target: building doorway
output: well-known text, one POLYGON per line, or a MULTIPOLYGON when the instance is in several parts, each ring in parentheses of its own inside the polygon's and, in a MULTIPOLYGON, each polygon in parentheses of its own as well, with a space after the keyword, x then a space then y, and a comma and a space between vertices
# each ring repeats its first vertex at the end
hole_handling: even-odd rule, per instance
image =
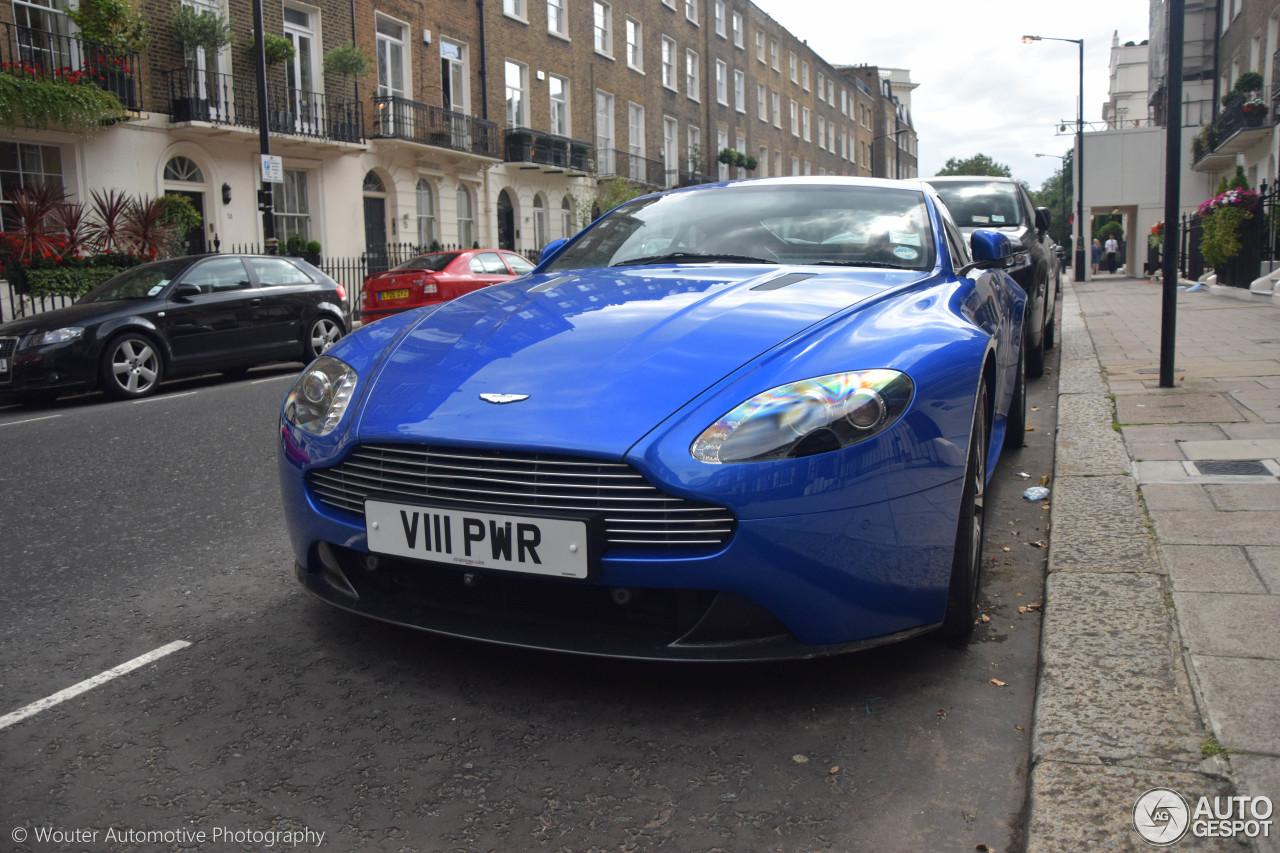
POLYGON ((507 190, 503 189, 499 194, 497 208, 498 240, 499 248, 512 251, 516 251, 515 238, 515 221, 514 208, 507 190))

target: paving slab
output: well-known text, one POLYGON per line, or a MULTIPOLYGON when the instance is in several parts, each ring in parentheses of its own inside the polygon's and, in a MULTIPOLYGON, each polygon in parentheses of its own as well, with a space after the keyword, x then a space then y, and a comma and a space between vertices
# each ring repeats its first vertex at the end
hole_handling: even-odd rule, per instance
POLYGON ((1151 483, 1142 485, 1141 491, 1143 499, 1149 511, 1191 510, 1203 512, 1211 512, 1215 510, 1215 506, 1204 486, 1194 483, 1151 483))
POLYGON ((1260 579, 1271 594, 1280 594, 1280 546, 1246 546, 1244 550, 1260 579))
POLYGON ((1260 390, 1244 390, 1232 392, 1234 399, 1267 423, 1280 423, 1280 389, 1262 389, 1260 390))
POLYGON ((1200 592, 1266 594, 1268 589, 1255 569, 1245 548, 1238 546, 1165 545, 1161 550, 1175 592, 1200 592))
POLYGON ((1061 396, 1058 403, 1058 420, 1059 426, 1075 424, 1110 424, 1114 419, 1112 401, 1104 394, 1074 394, 1061 396))
POLYGON ((1096 477, 1063 477, 1055 479, 1051 500, 1051 528, 1053 532, 1049 558, 1049 571, 1112 572, 1160 572, 1150 528, 1146 524, 1133 479, 1127 476, 1100 476, 1096 477))
MULTIPOLYGON (((1280 682, 1280 660, 1192 655, 1192 664, 1205 699, 1211 725, 1218 742, 1228 750, 1280 756, 1280 703, 1275 702, 1275 688, 1280 682)), ((1280 801, 1280 790, 1268 794, 1280 801)))
POLYGON ((1117 419, 1122 424, 1187 423, 1227 423, 1247 420, 1224 395, 1215 393, 1175 392, 1170 393, 1120 396, 1116 397, 1117 419))
POLYGON ((1188 511, 1174 511, 1160 512, 1152 511, 1151 515, 1155 523, 1157 535, 1162 546, 1172 544, 1225 545, 1267 545, 1276 541, 1276 531, 1280 529, 1280 511, 1218 512, 1208 514, 1188 511))
POLYGON ((1174 602, 1188 649, 1194 654, 1205 655, 1262 658, 1280 661, 1280 596, 1261 594, 1230 594, 1219 592, 1180 592, 1174 591, 1174 602))
POLYGON ((1112 475, 1129 473, 1130 468, 1130 457, 1125 449, 1122 437, 1111 426, 1109 422, 1064 423, 1060 421, 1057 437, 1055 469, 1058 475, 1112 475))
MULTIPOLYGON (((1237 782, 1238 793, 1249 796, 1267 796, 1272 800, 1273 806, 1280 806, 1280 756, 1268 756, 1244 754, 1231 755, 1229 760, 1237 782)), ((1260 853, 1280 853, 1280 807, 1272 818, 1271 832, 1268 837, 1255 839, 1256 850, 1260 853)))
POLYGON ((1173 613, 1166 603, 1163 577, 1155 575, 1055 572, 1046 581, 1045 633, 1070 638, 1069 642, 1044 643, 1036 704, 1032 749, 1033 761, 1051 760, 1184 769, 1196 766, 1201 759, 1200 745, 1204 732, 1180 658, 1171 647, 1173 613))
MULTIPOLYGON (((1030 842, 1027 853, 1065 853, 1069 851, 1121 851, 1128 853, 1158 849, 1143 840, 1133 825, 1133 809, 1139 797, 1156 787, 1171 788, 1190 800, 1192 809, 1199 796, 1229 796, 1233 791, 1228 781, 1195 773, 1172 773, 1167 771, 1048 762, 1035 767, 1031 782, 1033 807, 1029 818, 1030 842)), ((1248 848, 1238 840, 1197 838, 1189 833, 1169 849, 1239 853, 1248 848)))
POLYGON ((1205 489, 1217 509, 1228 512, 1258 510, 1280 509, 1280 478, 1269 484, 1247 484, 1237 485, 1227 484, 1207 485, 1205 489))
POLYGON ((1273 459, 1280 458, 1280 437, 1261 439, 1197 440, 1183 440, 1181 446, 1186 458, 1192 460, 1222 460, 1273 459))

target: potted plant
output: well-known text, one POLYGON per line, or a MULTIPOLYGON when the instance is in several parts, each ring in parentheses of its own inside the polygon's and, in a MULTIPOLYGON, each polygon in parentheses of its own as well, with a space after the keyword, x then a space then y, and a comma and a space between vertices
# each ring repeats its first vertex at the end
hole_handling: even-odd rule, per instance
MULTIPOLYGON (((232 30, 230 22, 221 14, 208 10, 199 10, 179 4, 173 8, 176 35, 192 57, 199 51, 204 51, 206 75, 215 66, 214 59, 218 51, 232 43, 232 30)), ((186 95, 173 101, 173 116, 176 121, 210 120, 208 80, 199 80, 200 69, 189 61, 186 78, 186 95)))
POLYGON ((1241 109, 1246 126, 1257 127, 1262 125, 1267 115, 1267 105, 1260 98, 1252 98, 1244 103, 1241 109))
POLYGON ((352 87, 352 102, 336 105, 332 98, 329 102, 330 129, 329 134, 332 139, 358 142, 361 138, 361 130, 356 119, 356 112, 351 104, 358 103, 358 93, 353 82, 366 75, 373 66, 373 58, 354 44, 348 44, 330 50, 324 57, 323 65, 325 74, 342 77, 345 89, 348 84, 352 87))
POLYGON ((116 96, 124 107, 137 109, 136 84, 132 74, 132 54, 144 49, 151 43, 146 19, 125 0, 81 0, 77 8, 66 11, 67 17, 78 27, 85 46, 86 69, 101 87, 116 96))

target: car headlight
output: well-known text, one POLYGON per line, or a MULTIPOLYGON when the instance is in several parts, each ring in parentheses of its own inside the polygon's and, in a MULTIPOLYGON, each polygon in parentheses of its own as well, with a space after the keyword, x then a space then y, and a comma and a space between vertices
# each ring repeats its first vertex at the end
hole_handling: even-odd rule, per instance
POLYGON ((354 369, 340 360, 326 355, 318 358, 304 370, 286 397, 282 415, 291 424, 305 431, 321 436, 331 433, 342 419, 354 392, 358 378, 354 369))
POLYGON ((701 433, 689 449, 694 459, 712 464, 768 461, 805 456, 847 447, 878 435, 895 423, 907 409, 915 389, 907 375, 894 370, 876 369, 833 374, 779 386, 756 396, 736 407, 701 433))
POLYGON ((83 335, 84 329, 80 327, 65 327, 55 330, 47 331, 39 335, 35 341, 36 345, 45 345, 70 342, 78 339, 83 335))

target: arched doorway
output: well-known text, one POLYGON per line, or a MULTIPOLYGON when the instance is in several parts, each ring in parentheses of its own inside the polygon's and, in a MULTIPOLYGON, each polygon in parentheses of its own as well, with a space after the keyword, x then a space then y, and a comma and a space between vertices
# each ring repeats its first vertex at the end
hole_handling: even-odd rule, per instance
POLYGON ((363 205, 365 240, 365 247, 370 273, 385 271, 388 267, 386 209, 387 189, 381 177, 371 170, 366 174, 363 184, 363 205))
POLYGON ((189 230, 182 238, 183 247, 182 251, 186 254, 201 254, 208 251, 205 226, 208 216, 205 203, 205 190, 207 186, 205 175, 197 163, 189 157, 179 155, 171 158, 165 165, 163 173, 164 193, 185 197, 201 216, 201 224, 189 230))
POLYGON ((515 251, 515 221, 514 208, 507 190, 503 189, 499 195, 497 209, 498 239, 499 249, 515 251))

